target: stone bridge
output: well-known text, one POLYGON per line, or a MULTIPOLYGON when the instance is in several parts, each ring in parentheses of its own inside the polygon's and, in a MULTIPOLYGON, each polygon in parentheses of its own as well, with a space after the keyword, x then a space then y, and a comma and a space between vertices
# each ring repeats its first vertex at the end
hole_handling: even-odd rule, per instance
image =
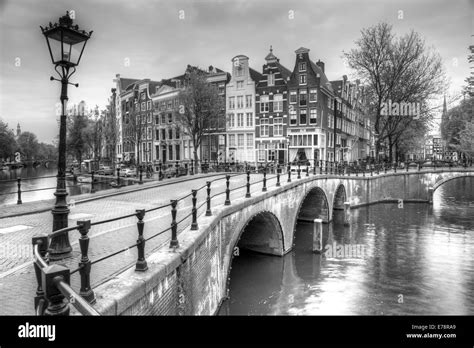
POLYGON ((238 252, 238 248, 245 248, 263 253, 281 256, 290 251, 293 245, 295 226, 298 219, 309 220, 320 218, 327 223, 332 221, 336 210, 344 208, 344 202, 350 202, 351 208, 379 202, 413 202, 430 203, 435 190, 445 182, 461 177, 474 176, 474 168, 446 168, 381 174, 352 176, 332 175, 303 176, 298 180, 294 174, 290 183, 285 175, 281 175, 281 186, 277 187, 274 180, 266 192, 253 193, 251 197, 235 199, 228 205, 213 206, 212 216, 198 216, 199 230, 184 229, 178 236, 180 246, 176 249, 161 248, 147 257, 149 269, 145 272, 136 272, 133 267, 95 288, 97 300, 95 308, 104 315, 214 315, 228 292, 228 282, 233 256, 238 252))

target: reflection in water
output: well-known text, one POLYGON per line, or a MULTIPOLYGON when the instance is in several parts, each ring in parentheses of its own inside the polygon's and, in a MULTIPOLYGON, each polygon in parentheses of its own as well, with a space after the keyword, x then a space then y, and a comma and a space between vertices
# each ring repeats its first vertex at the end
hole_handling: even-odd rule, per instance
MULTIPOLYGON (((56 185, 56 177, 49 177, 57 174, 57 168, 47 168, 40 166, 36 168, 29 167, 12 170, 0 171, 0 180, 6 180, 15 179, 19 177, 24 178, 48 177, 44 178, 27 180, 22 180, 21 187, 22 191, 48 188, 52 189, 38 191, 26 192, 22 192, 22 201, 23 203, 42 200, 53 199, 56 185)), ((5 182, 0 181, 0 205, 11 204, 16 204, 17 200, 17 181, 5 182)), ((91 183, 76 183, 67 179, 66 184, 70 196, 74 196, 91 192, 91 183)), ((115 179, 111 176, 106 179, 100 179, 106 182, 98 182, 94 184, 95 191, 111 189, 109 182, 115 179)), ((122 177, 122 182, 128 183, 122 177)))
POLYGON ((335 216, 334 223, 324 226, 324 244, 364 244, 364 257, 327 257, 312 253, 312 224, 298 223, 296 230, 294 249, 284 257, 270 256, 241 251, 240 257, 234 258, 232 266, 229 300, 225 301, 220 311, 220 315, 258 314, 323 315, 351 314, 362 315, 447 315, 452 314, 465 315, 474 313, 474 218, 474 178, 460 178, 444 184, 435 193, 433 206, 416 203, 405 203, 403 208, 398 208, 398 204, 378 204, 357 209, 351 211, 351 226, 344 227, 340 216, 335 216))

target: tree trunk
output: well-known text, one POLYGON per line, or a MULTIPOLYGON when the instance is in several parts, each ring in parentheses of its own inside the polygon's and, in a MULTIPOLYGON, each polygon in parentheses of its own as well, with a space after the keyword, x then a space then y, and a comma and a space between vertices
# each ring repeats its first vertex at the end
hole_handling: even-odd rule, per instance
POLYGON ((390 136, 388 137, 389 143, 389 161, 392 162, 393 157, 392 153, 393 147, 392 137, 390 136))

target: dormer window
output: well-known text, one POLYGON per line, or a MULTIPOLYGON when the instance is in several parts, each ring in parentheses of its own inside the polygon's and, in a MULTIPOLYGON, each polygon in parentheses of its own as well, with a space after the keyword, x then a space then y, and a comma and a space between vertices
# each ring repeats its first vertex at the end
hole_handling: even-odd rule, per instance
POLYGON ((301 72, 306 71, 306 62, 300 62, 299 65, 299 71, 301 72))
POLYGON ((243 89, 243 81, 237 81, 237 89, 243 89))
POLYGON ((268 76, 268 86, 274 86, 275 84, 275 75, 273 73, 269 73, 268 76))

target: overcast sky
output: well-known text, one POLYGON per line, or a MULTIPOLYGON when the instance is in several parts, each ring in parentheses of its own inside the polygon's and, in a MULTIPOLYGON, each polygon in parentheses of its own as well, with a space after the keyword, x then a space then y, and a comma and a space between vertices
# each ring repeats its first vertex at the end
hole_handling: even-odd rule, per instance
POLYGON ((116 73, 120 73, 122 77, 160 79, 182 74, 187 64, 196 65, 205 68, 211 65, 227 71, 231 70, 231 58, 239 54, 247 55, 253 68, 260 71, 271 44, 282 65, 292 70, 295 56, 294 51, 302 46, 309 48, 311 59, 325 61, 327 78, 334 80, 351 73, 343 64, 342 51, 352 48, 362 29, 382 21, 390 22, 397 33, 402 34, 414 29, 425 38, 428 46, 433 46, 442 56, 448 76, 451 81, 450 94, 458 94, 469 72, 467 57, 473 26, 473 0, 359 0, 351 1, 335 0, 285 1, 273 0, 213 1, 89 0, 0 0, 0 118, 14 128, 19 121, 23 131, 33 131, 41 141, 50 142, 58 132, 54 107, 59 102, 60 84, 48 79, 54 73, 46 43, 39 26, 54 22, 68 10, 74 10, 76 24, 87 31, 94 30, 72 82, 81 84, 79 88, 69 87, 69 104, 84 100, 90 105, 105 106, 116 73))

